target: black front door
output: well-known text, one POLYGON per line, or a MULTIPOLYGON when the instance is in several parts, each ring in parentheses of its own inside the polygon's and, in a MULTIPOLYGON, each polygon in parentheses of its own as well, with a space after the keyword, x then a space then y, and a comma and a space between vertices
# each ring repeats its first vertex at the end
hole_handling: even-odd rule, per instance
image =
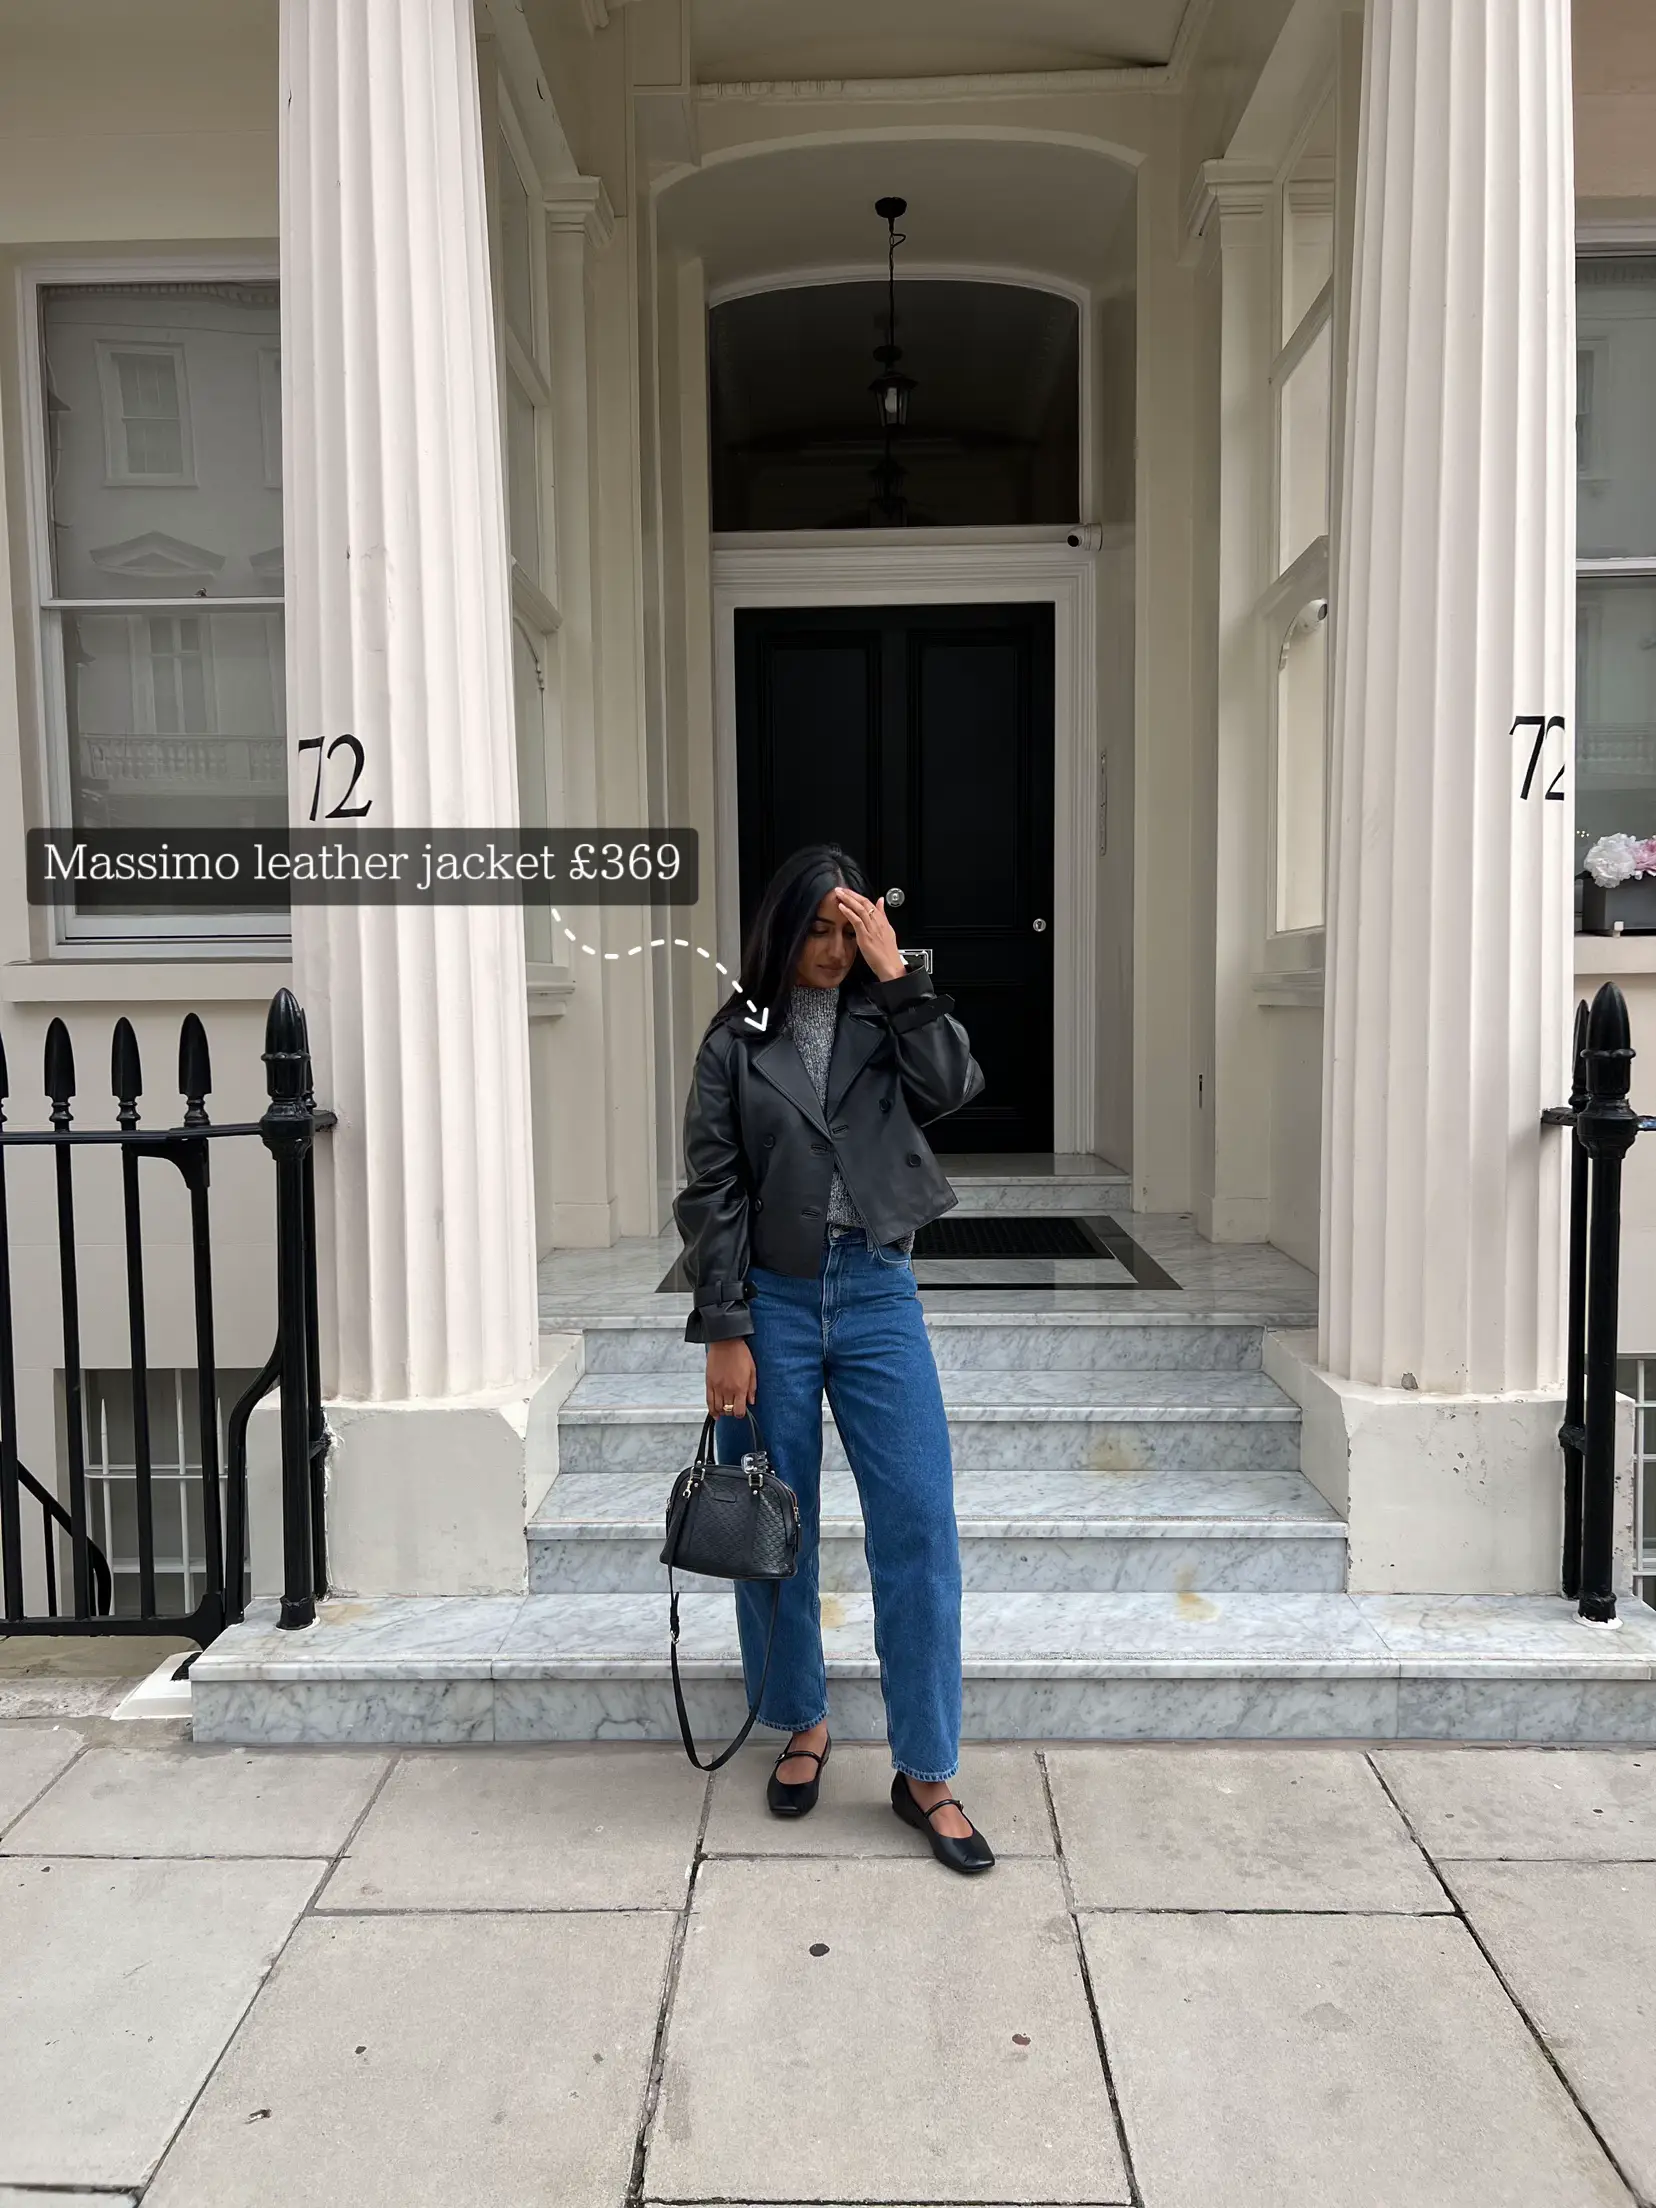
POLYGON ((1051 1151, 1053 1039, 1053 620, 1049 604, 737 612, 736 637, 740 889, 743 932, 774 867, 803 843, 835 841, 862 862, 903 947, 930 947, 937 988, 951 996, 987 1079, 978 1101, 927 1131, 937 1151, 1051 1151))

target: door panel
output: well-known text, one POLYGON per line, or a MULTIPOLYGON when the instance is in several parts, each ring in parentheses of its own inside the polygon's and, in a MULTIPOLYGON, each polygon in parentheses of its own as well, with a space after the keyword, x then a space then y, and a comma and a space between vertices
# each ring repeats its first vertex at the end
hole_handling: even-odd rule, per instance
POLYGON ((931 947, 937 987, 952 996, 987 1080, 978 1102, 928 1130, 937 1151, 1052 1149, 1052 928, 1053 758, 1051 607, 1021 605, 739 612, 736 623, 741 906, 743 931, 766 881, 783 858, 806 841, 838 841, 867 867, 877 895, 900 885, 905 902, 891 917, 901 945, 931 947))

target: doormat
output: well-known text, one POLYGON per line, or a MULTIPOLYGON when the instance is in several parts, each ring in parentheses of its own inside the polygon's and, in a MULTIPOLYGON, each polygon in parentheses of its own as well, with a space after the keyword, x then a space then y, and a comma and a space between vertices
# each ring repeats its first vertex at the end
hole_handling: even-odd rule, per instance
MULTIPOLYGON (((951 1214, 918 1229, 912 1257, 917 1284, 924 1290, 977 1289, 1035 1292, 1061 1288, 1111 1291, 1178 1290, 1180 1285, 1111 1217, 1105 1215, 951 1214)), ((657 1286, 660 1293, 688 1293, 690 1287, 681 1256, 657 1286)))

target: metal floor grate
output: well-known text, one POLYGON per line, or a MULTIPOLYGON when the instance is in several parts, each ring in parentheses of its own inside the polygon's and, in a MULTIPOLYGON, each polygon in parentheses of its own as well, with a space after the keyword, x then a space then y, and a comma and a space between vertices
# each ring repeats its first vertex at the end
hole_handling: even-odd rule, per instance
POLYGON ((1064 1215, 992 1214, 947 1215, 918 1229, 914 1252, 915 1257, 946 1258, 1008 1257, 1037 1258, 1105 1257, 1113 1254, 1080 1218, 1064 1215))

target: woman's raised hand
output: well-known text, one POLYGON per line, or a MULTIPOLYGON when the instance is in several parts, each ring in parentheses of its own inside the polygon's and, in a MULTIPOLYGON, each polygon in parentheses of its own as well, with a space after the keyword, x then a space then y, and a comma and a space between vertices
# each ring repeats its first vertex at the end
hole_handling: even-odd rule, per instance
POLYGON ((756 1395, 757 1384, 755 1364, 746 1337, 737 1337, 709 1344, 706 1357, 706 1400, 708 1411, 716 1415, 745 1415, 756 1395))
POLYGON ((883 896, 875 903, 841 884, 833 891, 842 912, 852 923, 863 958, 879 980, 901 979, 907 971, 885 910, 883 896))

